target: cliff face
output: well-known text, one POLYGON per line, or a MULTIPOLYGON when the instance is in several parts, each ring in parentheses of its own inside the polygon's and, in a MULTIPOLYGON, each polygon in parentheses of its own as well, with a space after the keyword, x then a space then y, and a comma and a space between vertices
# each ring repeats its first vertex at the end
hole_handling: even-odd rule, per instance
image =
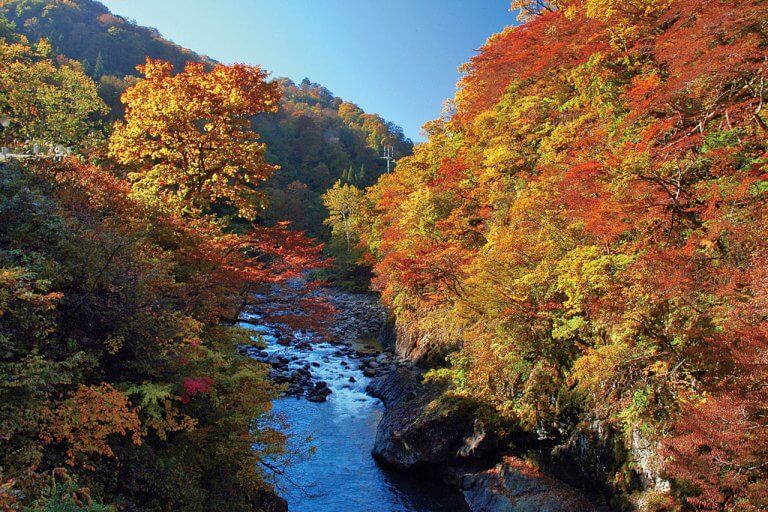
MULTIPOLYGON (((441 473, 444 479, 462 490, 473 511, 494 512, 541 511, 550 512, 591 511, 596 509, 587 496, 570 485, 546 475, 534 465, 510 454, 510 447, 519 441, 500 435, 495 427, 488 424, 489 411, 480 404, 464 398, 445 395, 445 387, 433 383, 423 384, 420 370, 400 368, 373 380, 368 389, 369 393, 383 401, 387 409, 378 427, 372 455, 382 463, 402 470, 429 467, 441 473)), ((586 484, 577 478, 572 478, 575 484, 586 484)))
POLYGON ((404 368, 399 368, 373 381, 367 390, 370 394, 381 399, 388 409, 379 425, 373 455, 382 463, 403 469, 408 469, 418 465, 430 464, 447 466, 480 461, 500 447, 500 439, 493 433, 487 433, 482 418, 483 412, 478 404, 458 398, 446 397, 440 385, 425 385, 420 382, 420 371, 404 368))
MULTIPOLYGON (((368 392, 384 402, 386 411, 378 427, 373 456, 383 464, 404 470, 428 466, 441 472, 445 480, 461 489, 473 510, 493 512, 623 510, 648 510, 649 497, 669 490, 669 482, 663 479, 659 445, 650 441, 636 428, 629 440, 600 422, 584 420, 568 434, 557 440, 542 440, 531 434, 496 424, 494 411, 478 401, 451 394, 446 383, 423 382, 425 369, 400 368, 380 376, 369 385, 368 392), (614 484, 619 473, 624 480, 621 492, 614 484)), ((403 357, 422 364, 428 361, 420 341, 390 321, 380 334, 382 345, 403 357)))
POLYGON ((387 321, 379 336, 379 341, 382 346, 392 351, 400 358, 410 360, 416 364, 433 367, 445 365, 445 359, 449 353, 459 348, 459 342, 442 340, 438 343, 431 333, 397 321, 396 317, 391 311, 387 313, 387 321))

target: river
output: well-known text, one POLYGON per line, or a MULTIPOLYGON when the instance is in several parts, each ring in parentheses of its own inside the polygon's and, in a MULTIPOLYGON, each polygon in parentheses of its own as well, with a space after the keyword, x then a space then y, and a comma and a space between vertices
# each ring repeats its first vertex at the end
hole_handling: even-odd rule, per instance
MULTIPOLYGON (((285 346, 279 344, 271 326, 261 324, 259 314, 244 315, 242 325, 257 332, 268 345, 260 355, 260 359, 282 357, 289 371, 311 368, 312 380, 325 382, 332 392, 324 403, 312 403, 305 398, 285 397, 275 401, 275 411, 288 422, 295 441, 299 443, 309 435, 315 451, 310 456, 291 465, 284 477, 278 477, 279 492, 288 500, 290 512, 464 512, 469 510, 461 494, 429 474, 398 473, 389 471, 377 465, 370 453, 375 439, 376 428, 384 410, 381 402, 367 395, 365 389, 370 380, 360 368, 357 352, 372 348, 361 342, 341 345, 322 342, 285 346)), ((294 338, 312 342, 310 334, 303 335, 297 332, 294 338)))

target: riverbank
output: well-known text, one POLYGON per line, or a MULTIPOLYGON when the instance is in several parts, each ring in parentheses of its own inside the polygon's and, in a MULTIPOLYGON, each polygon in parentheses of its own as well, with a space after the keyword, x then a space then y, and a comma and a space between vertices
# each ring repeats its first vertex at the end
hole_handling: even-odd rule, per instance
POLYGON ((242 325, 256 332, 266 346, 247 349, 250 356, 270 366, 270 378, 285 387, 284 397, 275 403, 275 411, 289 422, 295 440, 311 437, 316 453, 296 463, 279 490, 288 500, 290 511, 366 511, 370 499, 381 501, 381 512, 406 511, 470 510, 474 512, 586 512, 611 510, 588 499, 592 477, 587 475, 593 462, 576 460, 568 453, 556 460, 536 454, 535 440, 498 433, 504 430, 494 423, 496 414, 480 403, 446 393, 446 385, 435 378, 425 381, 425 371, 408 358, 397 354, 391 326, 386 323, 386 313, 375 295, 357 294, 326 287, 312 293, 331 304, 336 313, 324 336, 307 329, 286 329, 278 320, 285 315, 306 315, 299 304, 300 288, 281 286, 257 297, 242 318, 242 325), (430 474, 426 488, 413 484, 430 474))
POLYGON ((412 512, 469 511, 462 494, 434 476, 409 474, 384 468, 371 457, 378 425, 385 411, 381 401, 366 394, 366 388, 373 377, 411 368, 411 362, 397 360, 391 353, 382 352, 375 340, 384 323, 384 312, 374 296, 353 294, 328 288, 316 291, 338 311, 326 337, 307 329, 286 329, 278 320, 285 315, 301 315, 305 313, 294 295, 299 290, 276 287, 255 300, 243 317, 241 325, 253 331, 265 343, 263 348, 246 350, 249 355, 269 365, 272 378, 286 387, 284 397, 274 402, 275 415, 289 424, 292 437, 291 449, 304 455, 296 458, 283 475, 276 475, 275 482, 279 493, 286 498, 290 512, 412 512))
POLYGON ((292 286, 276 286, 266 293, 255 296, 253 302, 241 316, 241 325, 255 331, 266 346, 265 348, 246 348, 246 354, 270 366, 270 377, 272 381, 286 386, 285 395, 317 402, 325 402, 332 392, 325 381, 319 378, 333 358, 339 358, 340 371, 353 383, 358 381, 354 371, 361 371, 364 377, 371 378, 385 374, 397 368, 413 368, 414 364, 409 360, 397 357, 392 352, 383 350, 379 342, 380 335, 385 328, 386 313, 375 295, 346 292, 335 288, 327 287, 313 292, 313 297, 322 299, 336 311, 331 322, 325 321, 327 332, 319 333, 308 328, 290 328, 280 320, 286 316, 301 317, 309 314, 300 305, 301 286, 297 283, 292 286), (322 349, 323 355, 319 358, 312 353, 322 349))
POLYGON ((315 453, 295 462, 290 474, 277 480, 279 493, 288 499, 289 511, 369 511, 371 499, 379 503, 381 512, 403 511, 429 512, 442 510, 484 512, 589 512, 597 510, 584 495, 572 487, 543 473, 537 466, 512 454, 508 448, 517 440, 498 437, 493 412, 470 400, 448 396, 439 380, 424 382, 425 371, 399 352, 384 309, 375 295, 351 293, 332 288, 322 288, 311 293, 331 305, 336 312, 324 335, 306 328, 287 328, 279 319, 309 315, 301 306, 302 289, 298 282, 293 286, 277 286, 257 297, 242 316, 242 326, 252 329, 264 343, 264 348, 247 348, 248 355, 270 366, 270 379, 284 386, 284 397, 275 403, 275 412, 289 422, 294 440, 312 439, 315 453), (413 483, 423 479, 428 475, 426 488, 413 483))
POLYGON ((570 486, 543 473, 536 465, 513 454, 509 448, 516 441, 510 438, 501 438, 492 424, 494 415, 480 404, 458 397, 445 394, 445 387, 438 382, 424 382, 422 370, 399 368, 372 381, 368 388, 370 394, 381 399, 387 408, 377 430, 376 441, 372 453, 377 460, 389 466, 408 471, 429 468, 462 492, 472 512, 595 512, 609 508, 597 508, 584 494, 570 486))
POLYGON ((380 376, 372 381, 367 391, 383 401, 387 408, 378 429, 373 455, 383 464, 403 470, 426 467, 462 491, 473 512, 580 511, 661 511, 656 504, 664 503, 671 486, 662 473, 663 465, 659 445, 637 428, 629 436, 614 425, 596 420, 586 411, 558 436, 544 436, 501 422, 499 414, 485 403, 452 391, 451 386, 439 372, 428 373, 424 368, 434 367, 437 356, 412 336, 389 322, 381 337, 400 360, 411 359, 418 363, 380 376))

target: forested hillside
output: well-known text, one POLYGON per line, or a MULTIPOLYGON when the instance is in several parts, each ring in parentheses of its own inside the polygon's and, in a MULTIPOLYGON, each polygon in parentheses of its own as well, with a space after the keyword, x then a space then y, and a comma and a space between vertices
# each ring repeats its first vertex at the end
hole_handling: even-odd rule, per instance
MULTIPOLYGON (((264 187, 274 207, 267 214, 270 222, 289 220, 298 228, 323 239, 328 236, 322 222, 326 214, 320 196, 339 179, 365 186, 372 184, 386 169, 386 163, 379 158, 384 145, 393 146, 396 158, 412 153, 412 144, 398 127, 376 115, 366 113, 356 105, 336 97, 324 87, 305 80, 299 86, 287 79, 276 78, 283 91, 280 111, 260 115, 254 125, 268 148, 268 160, 284 168, 264 187)), ((1 0, 0 11, 17 31, 34 43, 43 38, 50 42, 53 52, 81 62, 85 72, 98 83, 99 94, 110 108, 110 119, 120 118, 124 110, 119 97, 125 89, 134 83, 138 74, 136 68, 149 57, 170 62, 178 72, 188 62, 200 62, 211 68, 213 61, 164 39, 156 29, 139 26, 135 22, 113 14, 101 3, 91 0, 1 0)))
POLYGON ((4 156, 0 165, 0 507, 3 511, 226 510, 286 510, 267 477, 287 455, 284 434, 270 411, 279 388, 267 378, 267 367, 239 353, 238 348, 259 343, 234 323, 253 291, 301 274, 320 265, 320 248, 296 232, 248 223, 264 210, 263 195, 257 186, 275 171, 248 120, 277 108, 281 90, 258 67, 192 64, 174 75, 170 62, 148 60, 124 99, 126 113, 105 141, 99 114, 106 108, 79 63, 51 54, 47 42, 32 45, 0 19, 0 115, 7 120, 1 133, 2 143, 24 152, 28 137, 38 144, 69 144, 74 152, 70 158, 4 156), (199 119, 208 119, 209 126, 201 131, 199 119))
POLYGON ((380 158, 383 146, 392 146, 397 158, 411 154, 413 146, 398 126, 387 122, 377 115, 365 113, 360 107, 335 96, 325 88, 306 79, 298 85, 287 79, 278 79, 284 94, 278 113, 261 115, 256 120, 255 127, 267 144, 267 158, 283 169, 266 185, 273 209, 269 213, 271 221, 292 220, 297 228, 322 238, 327 237, 322 223, 327 213, 321 202, 321 195, 339 180, 362 188, 372 185, 386 170, 386 162, 380 158))
POLYGON ((455 111, 428 125, 429 139, 370 191, 354 224, 375 260, 376 284, 397 317, 401 347, 438 363, 447 354, 447 366, 433 375, 452 382, 452 393, 491 404, 502 422, 556 444, 571 439, 615 439, 617 466, 605 477, 616 490, 629 494, 639 487, 651 490, 641 501, 646 510, 766 510, 768 493, 768 273, 768 125, 765 106, 768 53, 768 3, 762 1, 612 0, 519 1, 526 23, 494 35, 467 65, 455 101, 455 111))
POLYGON ((443 477, 475 512, 530 510, 653 512, 761 512, 768 505, 768 0, 513 0, 521 22, 492 36, 464 66, 456 94, 441 117, 424 125, 428 140, 415 148, 398 127, 306 79, 298 84, 247 64, 223 65, 180 47, 89 0, 0 0, 0 146, 12 148, 0 156, 0 509, 4 512, 287 511, 278 482, 295 483, 285 469, 293 463, 324 479, 290 493, 307 510, 383 510, 413 501, 414 511, 436 512, 448 490, 425 476, 443 477), (290 414, 324 433, 325 459, 313 467, 302 465, 314 450, 285 424, 290 414), (367 292, 371 268, 374 294, 358 295, 312 281, 319 274, 367 292), (392 476, 368 458, 370 450, 379 465, 426 471, 392 476), (427 482, 434 492, 411 501, 408 492, 427 482), (382 148, 398 161, 389 175, 382 148), (337 256, 334 269, 322 254, 337 256))
POLYGON ((182 68, 189 61, 213 63, 210 59, 173 43, 164 38, 156 29, 139 26, 135 22, 113 14, 102 4, 93 0, 1 0, 0 11, 6 19, 14 25, 16 30, 33 42, 45 37, 52 45, 54 52, 82 62, 86 73, 97 79, 107 75, 118 77, 137 74, 136 67, 148 56, 171 62, 176 68, 182 68))

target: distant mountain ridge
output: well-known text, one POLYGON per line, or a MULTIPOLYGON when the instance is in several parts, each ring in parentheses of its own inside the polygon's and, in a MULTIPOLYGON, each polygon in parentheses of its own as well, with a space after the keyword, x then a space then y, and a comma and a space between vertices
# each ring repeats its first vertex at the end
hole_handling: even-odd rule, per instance
POLYGON ((105 75, 123 76, 137 75, 136 66, 144 61, 147 56, 168 61, 178 68, 189 61, 203 62, 214 64, 213 60, 174 43, 163 37, 157 29, 141 26, 134 21, 112 13, 105 5, 93 0, 0 0, 0 13, 16 26, 16 30, 32 41, 42 38, 49 40, 54 52, 82 62, 90 75, 98 79, 105 75))
MULTIPOLYGON (((306 79, 300 85, 286 78, 275 78, 281 83, 284 94, 279 113, 262 116, 254 122, 268 148, 268 158, 283 168, 266 185, 271 204, 268 221, 290 220, 297 227, 323 239, 327 234, 322 222, 326 214, 319 197, 339 179, 363 186, 372 185, 386 169, 386 163, 379 157, 382 145, 393 146, 395 158, 410 155, 414 146, 399 127, 374 114, 368 114, 355 104, 336 97, 327 89, 306 79)), ((0 0, 0 15, 13 24, 16 30, 33 42, 43 38, 49 41, 54 52, 81 62, 86 72, 99 83, 99 93, 112 110, 114 119, 122 116, 121 93, 139 76, 136 67, 148 57, 169 61, 179 70, 190 60, 215 65, 216 61, 165 39, 157 29, 140 26, 136 22, 112 13, 106 6, 94 0, 0 0)))

